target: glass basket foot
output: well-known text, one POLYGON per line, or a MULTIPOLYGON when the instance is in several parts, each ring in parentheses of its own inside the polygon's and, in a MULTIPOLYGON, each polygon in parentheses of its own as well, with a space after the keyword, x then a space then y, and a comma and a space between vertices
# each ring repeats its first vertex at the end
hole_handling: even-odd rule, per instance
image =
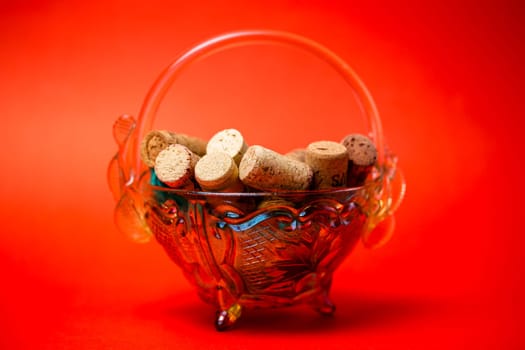
POLYGON ((236 322, 240 318, 242 309, 239 304, 234 304, 226 310, 218 310, 215 322, 215 326, 218 331, 223 331, 228 329, 232 327, 236 322))
POLYGON ((323 295, 319 297, 318 297, 312 305, 315 310, 322 315, 330 316, 334 314, 336 307, 335 305, 328 296, 324 295, 323 295))

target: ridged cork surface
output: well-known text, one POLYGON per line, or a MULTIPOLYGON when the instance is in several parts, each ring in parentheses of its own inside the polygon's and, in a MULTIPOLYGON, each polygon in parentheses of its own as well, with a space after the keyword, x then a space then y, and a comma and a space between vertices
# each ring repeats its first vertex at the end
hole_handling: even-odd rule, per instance
POLYGON ((248 148, 241 161, 239 168, 239 177, 244 184, 251 187, 262 190, 305 190, 309 188, 313 177, 312 169, 306 164, 258 145, 255 145, 248 148))

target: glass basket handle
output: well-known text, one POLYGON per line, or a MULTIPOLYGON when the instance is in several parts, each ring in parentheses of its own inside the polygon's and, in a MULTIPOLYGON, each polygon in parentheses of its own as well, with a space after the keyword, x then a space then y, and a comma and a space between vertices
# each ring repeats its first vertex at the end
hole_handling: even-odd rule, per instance
POLYGON ((370 93, 359 77, 347 63, 327 48, 312 40, 289 32, 264 30, 253 30, 233 32, 218 36, 203 42, 183 54, 163 71, 154 83, 149 91, 143 104, 138 118, 135 142, 133 151, 135 152, 135 173, 139 175, 142 169, 140 158, 139 144, 143 137, 152 127, 158 108, 169 89, 182 71, 191 64, 210 55, 233 47, 265 43, 279 43, 303 49, 317 56, 333 67, 352 88, 361 109, 367 120, 370 132, 370 136, 375 142, 378 152, 378 161, 382 163, 384 155, 384 148, 382 126, 376 106, 370 93))

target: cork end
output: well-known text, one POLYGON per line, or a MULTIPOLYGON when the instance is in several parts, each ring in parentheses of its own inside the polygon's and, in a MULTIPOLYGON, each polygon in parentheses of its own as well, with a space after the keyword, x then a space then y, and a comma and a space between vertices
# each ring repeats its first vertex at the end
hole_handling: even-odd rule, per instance
POLYGON ((193 174, 193 168, 195 159, 195 155, 185 146, 178 144, 171 144, 160 152, 156 158, 155 164, 154 166, 155 172, 159 180, 168 186, 174 188, 183 186, 187 182, 189 181, 193 174))
POLYGON ((198 161, 195 167, 195 178, 202 188, 208 190, 220 190, 227 187, 238 178, 238 169, 236 164, 230 156, 222 152, 214 152, 216 153, 211 153, 204 156, 198 161))
POLYGON ((165 149, 171 144, 176 142, 174 135, 168 131, 162 130, 153 130, 146 134, 141 143, 140 148, 140 152, 141 158, 145 164, 149 167, 154 167, 156 158, 161 151, 165 149))
POLYGON ((251 145, 245 153, 239 165, 239 177, 241 181, 245 182, 249 182, 251 177, 253 177, 259 167, 259 162, 258 160, 261 156, 263 150, 262 146, 256 145, 251 145))
POLYGON ((359 134, 350 134, 343 139, 341 143, 347 150, 350 161, 355 165, 365 167, 373 165, 377 159, 377 150, 374 144, 371 139, 363 135, 359 134))
POLYGON ((211 137, 207 144, 206 151, 208 154, 216 152, 221 152, 225 153, 235 160, 236 163, 239 164, 242 158, 248 147, 242 135, 238 130, 234 129, 226 129, 221 131, 220 131, 211 137))
POLYGON ((313 155, 317 159, 328 159, 326 160, 334 159, 347 158, 347 149, 343 144, 332 141, 317 141, 309 144, 306 151, 306 155, 313 155))

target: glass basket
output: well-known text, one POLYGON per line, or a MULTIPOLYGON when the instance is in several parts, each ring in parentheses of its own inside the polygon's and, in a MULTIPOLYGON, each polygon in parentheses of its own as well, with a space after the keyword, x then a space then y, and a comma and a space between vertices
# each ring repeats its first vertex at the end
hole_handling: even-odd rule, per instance
POLYGON ((322 314, 333 314, 335 307, 329 296, 334 271, 349 254, 360 240, 368 247, 377 247, 389 240, 394 228, 394 213, 404 195, 405 183, 396 165, 398 159, 385 148, 380 120, 372 97, 358 76, 342 59, 326 48, 311 40, 291 33, 264 30, 235 32, 215 37, 192 48, 177 59, 161 74, 148 93, 137 119, 128 115, 121 115, 113 126, 113 133, 119 150, 111 160, 108 171, 109 185, 116 201, 115 220, 118 228, 137 242, 145 242, 154 237, 163 247, 169 256, 181 269, 204 301, 213 305, 217 311, 215 325, 218 330, 223 330, 233 325, 239 318, 243 308, 276 307, 300 304, 308 304, 322 314), (211 54, 236 46, 255 43, 282 44, 300 48, 319 57, 341 75, 351 88, 369 128, 369 135, 378 150, 377 164, 363 186, 324 190, 227 193, 174 189, 158 186, 150 171, 140 158, 140 143, 145 134, 151 130, 159 105, 170 87, 183 70, 192 63, 211 54), (260 207, 261 201, 269 204, 260 207))

